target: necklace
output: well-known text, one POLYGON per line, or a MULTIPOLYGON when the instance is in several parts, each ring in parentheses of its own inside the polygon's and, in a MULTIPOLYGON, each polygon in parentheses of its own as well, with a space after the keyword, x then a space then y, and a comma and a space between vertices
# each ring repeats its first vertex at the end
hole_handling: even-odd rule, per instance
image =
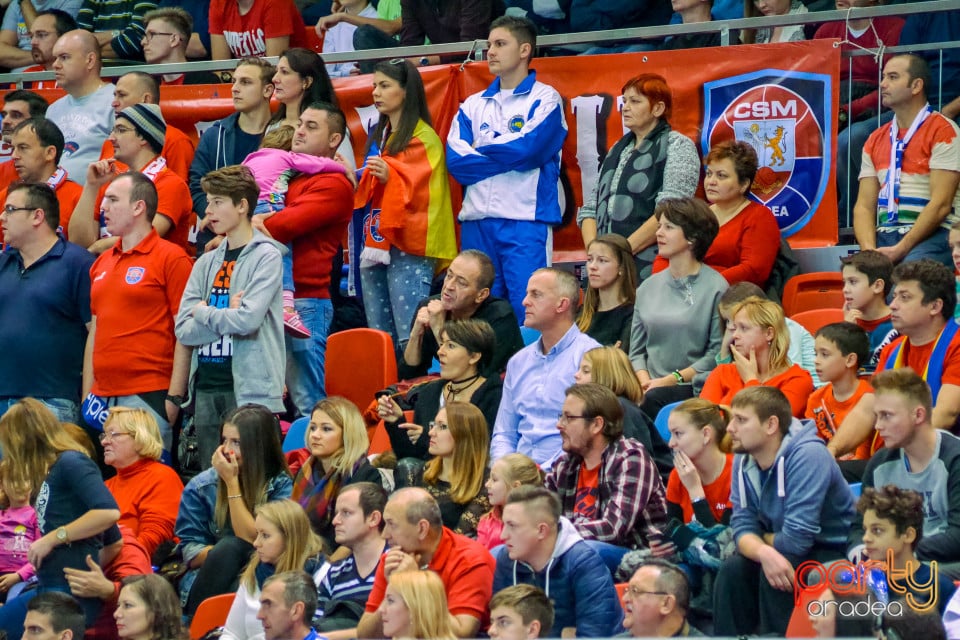
POLYGON ((470 377, 459 380, 452 380, 446 384, 447 393, 450 398, 453 398, 458 396, 469 388, 481 377, 479 373, 470 377))

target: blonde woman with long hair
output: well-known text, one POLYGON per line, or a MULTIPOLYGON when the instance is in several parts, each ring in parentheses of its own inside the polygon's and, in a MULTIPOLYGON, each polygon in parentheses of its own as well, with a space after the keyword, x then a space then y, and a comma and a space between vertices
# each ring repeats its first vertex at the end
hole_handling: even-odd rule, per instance
POLYGON ((769 386, 779 388, 790 401, 793 416, 803 417, 807 401, 814 388, 811 375, 798 364, 791 363, 787 355, 790 343, 789 333, 786 327, 783 310, 778 304, 752 296, 740 303, 733 311, 731 352, 734 362, 718 365, 707 378, 700 397, 716 403, 729 406, 735 393, 748 386, 769 386))
POLYGON ((256 510, 255 523, 257 534, 253 544, 255 553, 241 576, 239 587, 225 624, 223 637, 239 640, 258 640, 264 637, 263 625, 256 617, 260 607, 259 597, 264 581, 272 575, 286 571, 303 570, 315 577, 323 565, 322 540, 312 529, 304 510, 293 500, 278 500, 261 504, 256 510))
MULTIPOLYGON (((66 567, 87 570, 86 557, 98 558, 105 538, 118 541, 121 537, 115 526, 121 515, 116 502, 103 483, 98 467, 63 429, 57 417, 38 400, 26 398, 11 406, 0 421, 0 445, 8 471, 5 480, 15 485, 31 487, 42 536, 30 545, 26 558, 35 567, 40 591, 54 590, 72 593, 63 572, 66 567)), ((87 625, 92 627, 103 602, 96 598, 76 598, 85 612, 87 625)))
POLYGON ((624 411, 623 426, 623 437, 633 438, 641 443, 654 460, 664 483, 673 467, 670 449, 657 430, 653 421, 640 407, 644 397, 643 390, 626 353, 617 347, 606 346, 589 350, 582 357, 580 367, 574 375, 575 383, 582 384, 592 382, 608 388, 616 395, 624 411))
POLYGON ((481 516, 491 509, 485 486, 489 445, 487 425, 482 413, 476 406, 463 402, 451 402, 437 412, 435 419, 430 423, 428 452, 433 456, 424 466, 409 466, 405 477, 398 478, 398 488, 404 486, 420 486, 427 490, 438 501, 444 526, 469 537, 476 537, 477 527, 481 516))
POLYGON ((391 574, 379 610, 382 620, 384 637, 394 639, 455 640, 455 636, 450 623, 451 616, 448 610, 446 593, 443 583, 438 575, 432 571, 414 571, 396 571, 391 574))
POLYGON ((356 482, 371 482, 382 486, 380 472, 370 464, 366 457, 369 445, 366 427, 359 409, 350 401, 341 397, 332 397, 319 401, 313 408, 305 436, 305 443, 311 454, 296 476, 292 497, 305 510, 313 528, 324 540, 329 550, 336 547, 332 523, 337 499, 341 487, 356 482))

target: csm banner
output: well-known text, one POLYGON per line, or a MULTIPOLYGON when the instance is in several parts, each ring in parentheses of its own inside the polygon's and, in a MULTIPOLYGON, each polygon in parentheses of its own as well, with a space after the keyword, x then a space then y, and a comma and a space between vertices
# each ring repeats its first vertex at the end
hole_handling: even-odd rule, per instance
MULTIPOLYGON (((834 173, 840 54, 835 40, 817 40, 791 43, 735 46, 662 52, 547 58, 535 58, 532 66, 539 80, 555 87, 563 97, 568 133, 562 150, 561 195, 565 221, 554 233, 555 260, 583 259, 583 246, 574 216, 586 193, 595 186, 602 157, 625 134, 621 119, 621 88, 630 78, 641 73, 657 73, 666 77, 674 98, 670 126, 694 141, 703 158, 712 143, 734 137, 755 146, 764 166, 751 190, 753 197, 769 206, 777 216, 784 234, 795 248, 836 245, 838 232, 834 173)), ((442 65, 421 69, 434 128, 444 139, 460 103, 469 95, 485 89, 492 80, 485 62, 473 62, 466 65, 442 65)), ((197 135, 212 121, 234 113, 230 85, 162 86, 161 105, 166 122, 197 135)), ((368 133, 379 116, 372 103, 371 76, 353 76, 333 80, 340 106, 345 112, 358 165, 363 163, 368 133)), ((50 102, 64 94, 58 89, 39 91, 50 102)), ((454 208, 458 211, 460 188, 453 185, 454 208)))
POLYGON ((772 210, 785 237, 792 236, 804 228, 819 207, 831 177, 829 160, 834 155, 828 128, 832 111, 830 75, 768 69, 704 84, 704 118, 701 148, 707 149, 720 142, 732 139, 747 143, 755 149, 759 162, 758 171, 749 195, 772 210))

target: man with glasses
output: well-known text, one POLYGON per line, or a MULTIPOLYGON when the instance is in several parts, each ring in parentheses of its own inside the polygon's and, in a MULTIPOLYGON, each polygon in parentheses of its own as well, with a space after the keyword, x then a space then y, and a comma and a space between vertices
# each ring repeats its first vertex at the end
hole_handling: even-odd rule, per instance
POLYGON ((571 273, 553 268, 536 270, 529 279, 523 305, 525 311, 524 326, 541 332, 540 338, 517 352, 508 362, 502 397, 491 440, 490 460, 495 461, 504 455, 515 452, 523 453, 545 468, 549 467, 561 451, 561 438, 556 428, 557 413, 564 400, 566 388, 574 382, 574 376, 586 351, 601 346, 598 342, 580 331, 574 322, 579 304, 580 289, 578 281, 571 273))
POLYGON ((109 138, 114 147, 115 157, 97 161, 88 166, 84 189, 70 222, 69 234, 73 241, 89 248, 92 253, 99 254, 114 246, 117 240, 109 230, 110 225, 106 219, 104 202, 106 185, 126 166, 136 170, 156 184, 159 200, 152 222, 159 235, 182 247, 186 248, 191 221, 191 201, 186 183, 166 166, 166 161, 160 154, 165 141, 166 125, 158 106, 153 104, 136 104, 120 111, 116 117, 116 123, 109 138))
POLYGON ((68 93, 50 105, 46 115, 60 128, 65 140, 65 152, 61 163, 72 179, 82 184, 85 180, 88 165, 98 158, 104 141, 109 135, 114 125, 114 113, 111 105, 113 97, 113 85, 100 80, 102 60, 96 38, 89 32, 79 29, 65 34, 59 38, 53 48, 54 59, 53 67, 58 84, 68 93))
POLYGON ((548 592, 554 607, 554 622, 546 637, 568 637, 569 631, 575 631, 577 637, 592 638, 611 637, 620 631, 623 617, 612 578, 599 555, 586 543, 568 518, 561 516, 561 503, 555 494, 541 487, 525 485, 510 491, 502 513, 503 529, 501 536, 504 544, 495 551, 496 565, 493 588, 495 594, 505 588, 521 584, 530 584, 548 592))
POLYGON ((33 33, 38 30, 52 31, 49 21, 42 21, 42 26, 35 23, 39 16, 48 15, 54 10, 65 15, 74 25, 57 33, 49 44, 50 49, 59 36, 68 31, 76 28, 75 18, 80 8, 81 0, 24 0, 10 3, 0 25, 0 66, 10 68, 12 72, 23 71, 37 60, 33 52, 33 33))
POLYGON ((623 608, 625 612, 624 625, 629 635, 638 638, 679 637, 704 637, 704 634, 687 622, 686 617, 689 608, 690 594, 689 584, 686 575, 676 566, 666 561, 654 559, 647 561, 637 569, 623 595, 623 608))
MULTIPOLYGON (((77 28, 76 21, 72 15, 59 9, 50 9, 38 13, 29 31, 30 41, 30 53, 35 64, 24 69, 23 73, 46 71, 51 71, 55 58, 53 54, 53 48, 57 40, 64 34, 77 28)), ((35 89, 49 89, 56 88, 56 80, 44 80, 25 83, 27 87, 35 89)))
POLYGON ((159 424, 165 450, 169 451, 172 443, 171 425, 178 415, 187 387, 190 351, 174 339, 174 321, 193 265, 183 249, 161 238, 152 224, 157 213, 157 188, 149 178, 138 172, 128 172, 115 177, 107 185, 103 199, 103 216, 107 231, 118 240, 96 260, 91 269, 91 309, 93 317, 84 365, 84 417, 89 424, 97 419, 96 407, 120 405, 148 409, 159 424))
POLYGON ((7 194, 0 220, 8 249, 0 254, 0 311, 0 349, 4 356, 0 361, 0 415, 22 397, 35 397, 46 405, 64 422, 77 422, 84 349, 91 321, 89 269, 94 259, 88 252, 58 236, 56 230, 59 224, 59 203, 53 190, 45 184, 16 184, 7 194))
POLYGON ((623 556, 631 549, 648 547, 667 521, 665 490, 655 463, 640 442, 623 436, 623 410, 616 395, 609 388, 593 383, 569 386, 557 424, 562 441, 563 453, 545 478, 545 487, 559 494, 563 515, 570 519, 578 532, 599 554, 611 572, 615 573, 623 556))
MULTIPOLYGON (((188 62, 187 55, 195 21, 187 11, 179 7, 167 7, 148 12, 144 18, 145 31, 142 41, 144 57, 148 64, 171 64, 188 62)), ((196 72, 188 73, 169 73, 159 76, 163 85, 173 85, 221 83, 219 76, 209 72, 196 72)))

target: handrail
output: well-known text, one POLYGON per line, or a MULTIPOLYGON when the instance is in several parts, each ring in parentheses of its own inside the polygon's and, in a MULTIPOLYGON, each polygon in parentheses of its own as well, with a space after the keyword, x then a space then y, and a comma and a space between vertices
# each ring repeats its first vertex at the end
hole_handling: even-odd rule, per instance
MULTIPOLYGON (((938 12, 957 8, 957 0, 928 0, 914 3, 814 12, 794 15, 766 16, 688 24, 664 25, 540 36, 537 43, 539 47, 553 48, 604 42, 655 39, 678 35, 720 33, 725 44, 729 43, 729 31, 804 24, 815 24, 853 19, 938 12)), ((373 60, 399 57, 448 56, 452 54, 476 55, 476 59, 481 59, 481 53, 488 47, 485 39, 471 42, 465 42, 388 48, 328 54, 323 55, 325 62, 332 63, 373 60)), ((193 72, 233 70, 238 60, 220 60, 165 64, 128 65, 103 67, 101 77, 119 77, 131 71, 140 71, 152 74, 169 74, 193 72)), ((41 72, 0 74, 0 83, 12 83, 20 85, 24 82, 55 79, 52 71, 41 72)), ((887 47, 889 52, 902 52, 930 49, 933 44, 887 47)), ((942 49, 960 48, 960 41, 935 45, 942 49)), ((849 53, 844 52, 845 57, 870 54, 858 51, 849 53)), ((278 57, 267 58, 275 63, 278 57)))

